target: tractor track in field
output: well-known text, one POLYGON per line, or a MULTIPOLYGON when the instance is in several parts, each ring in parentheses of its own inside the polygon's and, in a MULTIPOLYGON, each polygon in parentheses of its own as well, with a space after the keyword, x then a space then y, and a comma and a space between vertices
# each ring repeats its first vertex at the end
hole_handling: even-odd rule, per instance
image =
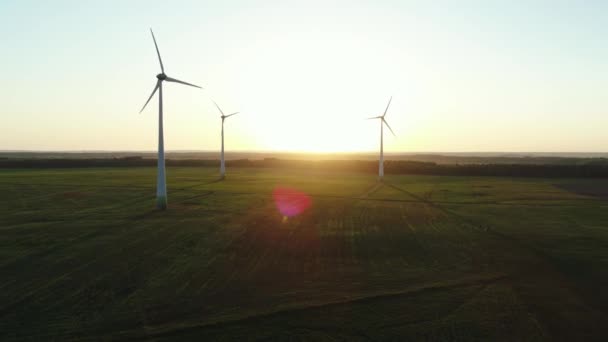
POLYGON ((479 231, 484 232, 510 242, 525 250, 529 251, 538 258, 547 259, 549 256, 528 243, 519 239, 502 233, 485 225, 480 224, 473 220, 440 205, 446 202, 436 202, 428 200, 406 190, 391 184, 385 184, 388 186, 432 207, 437 209, 449 216, 456 218, 459 221, 479 231))
MULTIPOLYGON (((81 208, 71 213, 72 216, 43 222, 49 222, 51 226, 61 224, 67 221, 77 220, 102 211, 111 211, 117 208, 122 208, 134 206, 142 203, 146 201, 153 201, 155 197, 153 194, 148 195, 138 196, 119 203, 103 206, 85 208, 81 208)), ((96 188, 115 188, 126 189, 149 190, 153 191, 154 188, 134 186, 130 187, 116 186, 99 186, 87 184, 54 184, 51 186, 68 187, 80 187, 90 191, 96 188)), ((217 179, 209 182, 199 183, 178 188, 173 189, 172 193, 180 193, 193 188, 210 184, 220 181, 222 179, 217 179)), ((207 196, 216 192, 208 190, 190 197, 171 202, 173 203, 180 204, 190 200, 207 196)), ((27 198, 29 199, 38 199, 61 195, 66 191, 58 191, 50 194, 41 195, 27 198)), ((14 183, 14 185, 22 185, 24 186, 37 185, 32 183, 14 183)), ((149 212, 155 212, 158 210, 152 210, 149 212)), ((47 184, 38 184, 41 185, 49 185, 47 184)))
MULTIPOLYGON (((508 280, 506 275, 503 279, 499 279, 495 281, 489 281, 478 284, 472 284, 469 286, 480 286, 472 294, 468 295, 465 300, 441 315, 434 318, 431 320, 440 320, 451 315, 470 302, 477 296, 481 293, 491 285, 499 282, 508 280)), ((418 319, 405 322, 398 322, 381 325, 374 328, 379 329, 386 329, 395 328, 412 325, 424 323, 430 321, 427 319, 418 319)), ((455 286, 450 289, 456 288, 455 286)))
MULTIPOLYGON (((64 224, 65 222, 79 220, 86 218, 93 214, 99 213, 103 211, 110 211, 118 208, 122 209, 138 205, 146 201, 154 201, 154 195, 145 195, 145 196, 134 198, 128 201, 123 202, 110 206, 90 208, 84 208, 73 213, 72 216, 51 221, 42 221, 49 223, 48 228, 64 224)), ((0 269, 25 258, 39 258, 49 254, 58 249, 71 245, 85 241, 103 233, 101 229, 94 231, 90 231, 78 236, 73 240, 56 244, 40 252, 33 255, 25 255, 12 260, 5 261, 0 264, 0 269)), ((183 199, 172 202, 179 205, 193 199, 205 197, 214 194, 214 191, 208 191, 183 199)), ((153 209, 141 215, 131 218, 132 219, 140 219, 161 211, 153 209)), ((131 220, 127 220, 117 226, 125 226, 131 224, 131 220)))
MULTIPOLYGON (((97 188, 120 189, 135 190, 133 189, 150 190, 154 190, 154 187, 141 185, 108 185, 98 184, 76 183, 35 183, 27 182, 29 183, 6 182, 0 182, 0 186, 4 186, 8 185, 15 186, 44 186, 48 187, 85 188, 97 188)), ((185 186, 175 188, 172 190, 186 190, 197 187, 210 184, 216 183, 222 181, 221 177, 207 182, 199 183, 189 184, 185 186)))
MULTIPOLYGON (((432 201, 416 195, 412 193, 405 192, 414 199, 376 198, 370 197, 384 186, 389 186, 401 192, 406 191, 393 185, 377 182, 373 184, 360 195, 355 196, 319 194, 309 193, 307 195, 314 198, 330 198, 350 200, 358 200, 384 202, 411 203, 427 203, 455 205, 492 205, 507 206, 560 207, 569 207, 573 205, 569 203, 516 203, 510 202, 517 200, 524 201, 521 199, 507 199, 500 201, 432 201)), ((270 195, 272 190, 264 191, 242 191, 220 190, 214 190, 213 194, 220 195, 226 194, 231 195, 270 195)), ((601 204, 606 204, 605 200, 590 198, 582 198, 573 200, 578 202, 580 201, 601 204)), ((219 179, 214 181, 191 185, 184 188, 179 188, 175 190, 183 190, 190 189, 221 181, 223 180, 219 179)), ((524 199, 527 201, 564 201, 560 199, 548 198, 539 198, 535 199, 524 199)))
POLYGON ((379 190, 382 186, 382 184, 377 182, 373 184, 371 184, 373 185, 362 194, 357 197, 358 198, 362 199, 367 198, 379 190))
MULTIPOLYGON (((368 197, 379 190, 379 188, 364 192, 361 196, 330 195, 320 194, 306 194, 309 196, 315 198, 329 198, 349 200, 357 200, 381 202, 410 203, 428 203, 428 200, 418 197, 412 199, 373 198, 368 197)), ((506 200, 504 201, 470 201, 466 202, 462 201, 437 201, 431 202, 437 204, 460 205, 487 205, 510 206, 552 207, 570 207, 576 204, 560 203, 517 203, 507 202, 511 200, 506 200)), ((271 191, 248 192, 224 190, 216 190, 213 194, 220 195, 226 194, 231 195, 269 195, 271 191)), ((605 205, 605 201, 592 199, 585 199, 582 201, 587 201, 605 205)), ((542 199, 534 199, 538 201, 542 199)), ((576 201, 580 201, 578 198, 576 201)))
MULTIPOLYGON (((441 211, 447 215, 455 218, 466 225, 485 233, 507 243, 509 245, 514 247, 509 250, 517 250, 529 254, 532 265, 530 269, 521 269, 522 265, 510 265, 511 271, 506 272, 510 277, 510 283, 524 300, 530 312, 543 323, 541 329, 545 337, 552 339, 576 340, 582 332, 589 330, 596 329, 600 326, 608 324, 608 313, 597 310, 593 304, 588 302, 584 296, 580 294, 580 288, 555 267, 551 260, 551 256, 535 246, 531 243, 501 232, 486 225, 482 225, 475 221, 451 210, 443 207, 436 202, 428 200, 392 184, 385 184, 390 187, 441 211), (557 288, 557 293, 553 293, 556 303, 560 298, 555 294, 566 292, 576 297, 580 306, 594 317, 596 325, 578 323, 577 330, 573 331, 563 327, 560 321, 555 319, 554 314, 550 308, 540 306, 530 307, 525 299, 531 296, 539 296, 537 292, 530 292, 530 287, 548 283, 557 288)), ((577 305, 573 306, 577 309, 582 309, 577 305)))
MULTIPOLYGON (((530 207, 568 207, 575 204, 539 203, 509 203, 481 201, 462 202, 454 201, 433 201, 413 193, 395 185, 386 183, 375 183, 360 196, 351 196, 308 194, 312 197, 383 202, 410 203, 423 203, 438 210, 471 228, 499 239, 531 256, 536 261, 532 271, 527 270, 521 271, 516 266, 511 272, 514 278, 510 281, 519 291, 523 291, 521 295, 529 300, 524 300, 527 304, 531 297, 538 294, 527 289, 529 281, 533 284, 541 284, 548 281, 558 283, 562 286, 561 291, 566 291, 574 294, 585 311, 595 311, 593 305, 587 302, 580 295, 577 287, 551 263, 550 256, 530 243, 504 233, 464 216, 450 208, 446 208, 442 205, 496 205, 530 207), (379 190, 385 185, 410 197, 412 199, 392 199, 372 198, 368 197, 379 190)), ((571 332, 565 331, 561 327, 559 321, 555 321, 549 308, 536 306, 528 308, 533 315, 542 321, 543 333, 547 336, 557 337, 561 334, 574 337, 571 332)), ((214 194, 253 195, 267 194, 267 192, 244 192, 218 191, 214 194)), ((588 202, 605 204, 602 199, 575 199, 576 202, 588 202)), ((601 320, 608 318, 605 313, 599 313, 596 319, 601 320)), ((583 330, 580 326, 578 332, 583 330)))
MULTIPOLYGON (((606 205, 606 200, 599 198, 581 198, 562 200, 564 199, 546 198, 532 198, 520 199, 516 198, 506 199, 499 201, 430 201, 422 197, 412 193, 404 192, 414 199, 374 198, 370 197, 385 185, 401 192, 405 191, 395 185, 379 182, 373 185, 363 193, 357 196, 317 194, 308 194, 309 196, 319 198, 329 198, 389 202, 413 203, 420 202, 439 204, 472 205, 524 206, 543 207, 569 207, 575 204, 567 203, 528 203, 522 202, 539 201, 570 201, 590 203, 596 203, 599 205, 606 205)), ((3 183, 8 185, 27 186, 36 185, 54 187, 64 187, 68 188, 73 187, 90 190, 97 188, 144 190, 154 191, 154 187, 126 185, 100 185, 79 183, 75 184, 63 183, 59 184, 37 183, 3 183)), ((223 194, 236 195, 267 195, 271 193, 271 190, 265 191, 241 191, 219 190, 208 190, 219 195, 223 194)), ((207 182, 191 184, 184 186, 170 189, 170 193, 180 191, 191 190, 203 186, 216 183, 223 181, 222 179, 215 179, 207 182)), ((61 194, 65 192, 59 191, 51 194, 40 195, 40 197, 34 197, 34 199, 61 194)), ((152 195, 145 197, 148 199, 152 195)))
MULTIPOLYGON (((531 255, 535 264, 529 273, 537 272, 532 281, 554 281, 578 294, 576 289, 564 275, 552 266, 549 256, 531 243, 505 233, 471 218, 443 205, 485 205, 528 206, 536 207, 541 206, 559 207, 577 205, 562 203, 522 203, 484 202, 433 201, 395 185, 386 183, 375 183, 362 194, 358 196, 308 194, 312 197, 334 199, 405 203, 423 203, 444 213, 471 228, 498 238, 517 249, 531 255), (408 199, 387 199, 370 197, 382 188, 384 185, 408 196, 408 199)), ((445 285, 398 292, 366 296, 328 303, 288 309, 230 320, 173 328, 151 328, 151 334, 144 337, 136 336, 136 338, 144 339, 158 337, 170 337, 206 329, 220 328, 242 323, 249 324, 265 318, 277 317, 283 314, 302 312, 327 307, 409 295, 424 291, 437 290, 450 287, 445 285)), ((272 191, 241 191, 193 189, 221 181, 215 180, 210 182, 193 184, 172 189, 170 193, 192 195, 185 198, 180 198, 169 203, 181 204, 197 198, 214 195, 248 195, 263 196, 270 195, 272 191)), ((152 202, 155 195, 151 194, 104 206, 85 208, 72 212, 72 216, 60 221, 49 222, 49 226, 57 225, 66 221, 82 219, 89 215, 137 205, 146 201, 152 202)), ((74 272, 81 272, 83 268, 89 267, 100 259, 96 258, 73 269, 45 286, 33 289, 24 296, 0 309, 0 318, 13 308, 28 300, 39 292, 60 282, 74 272)), ((510 276, 505 275, 494 281, 504 281, 516 284, 520 289, 528 285, 530 274, 512 271, 510 276)), ((78 236, 76 240, 53 245, 50 249, 42 251, 43 255, 59 248, 93 238, 102 231, 94 230, 78 236)), ((144 216, 117 218, 126 221, 115 225, 118 227, 125 226, 138 219, 160 212, 156 210, 145 211, 144 216)), ((530 312, 544 320, 543 327, 554 326, 559 323, 546 324, 546 310, 539 313, 537 308, 529 308, 530 312)), ((600 199, 572 199, 567 201, 582 202, 607 203, 600 199)), ((130 189, 140 189, 153 190, 153 187, 134 187, 130 189)), ((24 256, 11 261, 16 262, 33 256, 24 256)), ((109 186, 106 188, 116 188, 129 189, 129 187, 109 186)), ((80 185, 81 186, 105 188, 104 186, 80 185)), ((582 300, 587 307, 594 308, 590 304, 582 300)), ((117 253, 105 253, 109 256, 117 253)), ((129 330, 124 334, 133 334, 129 330)), ((529 298, 531 292, 526 294, 529 298)), ((63 185, 68 187, 73 185, 63 185)))
MULTIPOLYGON (((0 270, 9 268, 16 263, 23 262, 29 260, 35 260, 50 254, 59 249, 89 240, 103 233, 103 229, 98 229, 93 231, 89 231, 76 237, 72 240, 56 244, 44 250, 37 253, 21 256, 17 258, 3 262, 0 266, 0 270)), ((49 222, 48 227, 58 226, 66 222, 85 218, 94 213, 116 209, 118 207, 123 208, 136 205, 146 201, 153 201, 154 195, 148 195, 135 198, 129 201, 106 207, 96 208, 85 208, 74 213, 76 215, 67 218, 55 221, 49 222)), ((206 192, 173 202, 179 204, 197 198, 205 197, 214 193, 213 191, 206 191, 206 192)), ((4 315, 8 309, 28 298, 18 299, 15 303, 10 303, 0 308, 0 316, 4 315)), ((93 260, 74 269, 59 278, 61 278, 83 268, 91 264, 100 259, 98 256, 93 260)), ((117 228, 130 225, 132 220, 128 219, 123 222, 112 227, 117 228)), ((32 295, 36 293, 40 290, 47 287, 49 284, 33 291, 32 295)), ((158 210, 151 210, 143 216, 159 212, 158 210)), ((144 216, 135 218, 139 219, 144 216)))
POLYGON ((5 185, 28 186, 35 186, 58 187, 92 187, 99 188, 122 189, 143 189, 141 190, 152 189, 148 186, 128 185, 108 185, 98 184, 100 185, 81 183, 33 183, 29 182, 27 183, 5 182, 0 182, 0 185, 5 186, 5 185))
MULTIPOLYGON (((150 200, 154 200, 154 194, 149 195, 139 196, 122 202, 107 206, 88 208, 82 208, 72 214, 83 216, 102 211, 131 206, 150 200)), ((173 189, 172 193, 178 193, 197 187, 217 182, 217 180, 209 182, 196 184, 184 187, 173 189)), ((56 186, 67 187, 81 187, 90 191, 100 187, 103 188, 106 186, 101 186, 78 184, 63 184, 56 186)), ((188 200, 213 194, 215 191, 208 190, 203 193, 197 194, 191 197, 172 202, 178 204, 188 200)), ((48 194, 32 197, 28 197, 28 199, 39 199, 63 194, 66 191, 59 191, 48 194)), ((107 186, 110 188, 139 189, 154 190, 149 187, 129 187, 107 186)), ((64 222, 68 220, 78 219, 81 217, 73 216, 65 219, 57 220, 57 222, 64 222)), ((28 185, 32 185, 29 182, 28 185)))
POLYGON ((472 286, 485 286, 507 280, 509 276, 502 274, 498 274, 490 277, 472 277, 469 279, 440 284, 428 284, 397 291, 392 291, 384 293, 378 293, 369 295, 355 296, 341 300, 330 301, 311 305, 283 309, 246 316, 239 318, 230 319, 175 328, 157 328, 156 332, 152 332, 144 336, 129 336, 130 332, 123 332, 118 336, 122 335, 127 339, 146 340, 151 338, 178 337, 179 335, 202 331, 207 329, 222 328, 243 323, 255 323, 260 320, 276 318, 284 315, 298 313, 304 313, 308 311, 354 304, 360 304, 401 297, 407 297, 422 294, 428 292, 440 291, 472 286))
MULTIPOLYGON (((0 307, 0 317, 5 316, 13 307, 17 306, 31 298, 41 291, 52 286, 73 274, 82 270, 99 261, 112 256, 120 254, 130 246, 133 246, 149 238, 150 237, 144 234, 142 236, 130 242, 130 244, 121 249, 114 250, 98 255, 85 263, 82 263, 58 276, 45 284, 31 290, 27 293, 19 298, 15 299, 13 302, 6 304, 2 307, 0 307)), ((160 232, 166 231, 175 226, 175 223, 167 223, 160 232)), ((129 221, 117 226, 120 227, 130 224, 129 221)), ((143 227, 139 230, 145 231, 146 227, 143 227)), ((180 222, 187 220, 183 219, 180 222)), ((121 234, 127 234, 126 232, 121 234)))

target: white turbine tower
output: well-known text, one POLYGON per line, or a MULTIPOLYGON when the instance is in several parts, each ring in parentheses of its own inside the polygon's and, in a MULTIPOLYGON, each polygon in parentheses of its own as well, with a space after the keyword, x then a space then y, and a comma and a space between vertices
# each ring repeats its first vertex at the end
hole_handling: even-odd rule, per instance
POLYGON ((384 168, 383 161, 384 163, 383 148, 383 129, 384 125, 386 125, 394 136, 395 136, 395 134, 385 119, 388 109, 392 100, 392 95, 383 114, 384 115, 368 118, 369 119, 380 119, 380 148, 379 171, 379 179, 382 180, 384 175, 384 168))
POLYGON ((213 102, 221 114, 222 123, 221 130, 221 159, 220 172, 220 176, 222 179, 225 178, 225 167, 224 148, 224 123, 225 119, 231 116, 238 114, 240 112, 231 113, 233 114, 225 115, 224 113, 219 106, 214 100, 213 102))
POLYGON ((158 57, 161 69, 161 73, 156 76, 157 80, 156 84, 152 93, 140 111, 140 113, 143 111, 158 89, 159 93, 158 144, 158 160, 157 165, 158 169, 157 174, 157 207, 160 209, 166 209, 167 205, 166 179, 165 174, 164 138, 163 133, 163 96, 162 87, 163 81, 179 83, 197 88, 201 88, 201 87, 169 77, 165 73, 161 57, 152 29, 150 29, 158 57))

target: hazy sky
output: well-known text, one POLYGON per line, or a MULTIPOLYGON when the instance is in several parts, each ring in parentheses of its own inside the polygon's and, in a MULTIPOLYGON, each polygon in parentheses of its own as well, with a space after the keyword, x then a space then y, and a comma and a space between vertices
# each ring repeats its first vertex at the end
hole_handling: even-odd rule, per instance
POLYGON ((608 1, 431 1, 270 1, 4 1, 0 1, 0 63, 3 81, 0 85, 0 149, 69 150, 156 150, 157 131, 157 98, 141 114, 137 114, 154 86, 159 68, 148 27, 154 28, 168 76, 205 86, 205 91, 174 84, 164 84, 166 149, 213 150, 220 147, 220 117, 208 98, 213 97, 226 111, 242 113, 226 121, 227 150, 369 151, 378 149, 379 122, 362 120, 382 113, 391 94, 395 98, 386 118, 398 136, 385 135, 385 149, 391 151, 608 151, 608 1))

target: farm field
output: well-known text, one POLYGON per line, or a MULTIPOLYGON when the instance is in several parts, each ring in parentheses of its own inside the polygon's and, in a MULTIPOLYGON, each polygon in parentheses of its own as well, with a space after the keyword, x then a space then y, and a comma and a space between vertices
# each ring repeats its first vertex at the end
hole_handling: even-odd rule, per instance
POLYGON ((227 179, 219 182, 216 168, 190 167, 168 168, 169 209, 165 212, 154 210, 156 168, 131 168, 0 170, 0 340, 231 340, 602 340, 608 333, 608 198, 608 179, 550 179, 389 175, 380 184, 372 174, 330 173, 238 168, 229 169, 227 179), (278 209, 272 192, 281 188, 295 189, 309 197, 311 205, 298 215, 286 218, 278 209))

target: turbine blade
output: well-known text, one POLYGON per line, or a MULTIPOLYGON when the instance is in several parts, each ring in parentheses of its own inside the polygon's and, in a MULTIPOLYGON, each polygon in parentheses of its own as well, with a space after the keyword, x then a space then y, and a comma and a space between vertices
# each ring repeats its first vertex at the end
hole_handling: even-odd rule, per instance
POLYGON ((383 117, 385 116, 390 105, 392 100, 392 95, 391 98, 390 98, 386 108, 383 115, 381 116, 383 117))
POLYGON ((160 85, 161 80, 158 80, 154 89, 150 96, 142 108, 139 113, 141 113, 145 108, 154 95, 158 89, 160 85))
POLYGON ((227 118, 234 115, 238 114, 240 112, 237 112, 230 114, 224 117, 227 118))
POLYGON ((217 103, 213 100, 212 101, 215 105, 218 110, 219 110, 222 115, 223 117, 224 115, 224 113, 223 112, 217 103))
POLYGON ((379 119, 383 117, 381 116, 375 116, 377 117, 373 117, 367 118, 367 120, 374 119, 379 119))
POLYGON ((154 34, 151 28, 150 27, 150 31, 152 35, 155 46, 159 61, 161 68, 162 73, 164 74, 164 68, 163 64, 159 50, 154 34))
POLYGON ((390 126, 387 122, 386 120, 382 119, 383 123, 386 124, 386 125, 394 136, 396 137, 396 135, 390 126))
POLYGON ((165 80, 169 82, 173 82, 182 84, 194 87, 201 89, 202 89, 202 87, 192 84, 182 81, 169 77, 165 77, 167 78, 165 80))

